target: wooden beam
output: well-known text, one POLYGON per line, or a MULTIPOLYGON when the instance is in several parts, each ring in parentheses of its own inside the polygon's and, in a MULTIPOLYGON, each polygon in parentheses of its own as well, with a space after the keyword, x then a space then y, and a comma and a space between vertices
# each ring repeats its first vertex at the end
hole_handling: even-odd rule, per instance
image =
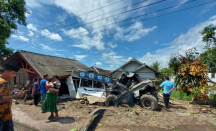
POLYGON ((35 72, 29 70, 24 68, 21 68, 19 69, 29 73, 36 74, 35 72))
POLYGON ((22 60, 21 59, 22 68, 24 68, 24 65, 22 60))
POLYGON ((26 63, 26 71, 28 69, 27 62, 26 63))
POLYGON ((39 76, 40 76, 41 79, 42 77, 42 75, 41 75, 31 66, 23 56, 19 53, 17 54, 27 63, 28 63, 29 67, 31 67, 35 73, 39 76))

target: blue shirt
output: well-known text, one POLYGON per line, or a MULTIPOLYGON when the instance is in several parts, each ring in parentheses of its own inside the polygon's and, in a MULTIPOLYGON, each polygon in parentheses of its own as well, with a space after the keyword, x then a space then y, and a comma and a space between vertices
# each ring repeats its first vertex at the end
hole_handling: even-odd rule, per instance
POLYGON ((45 87, 47 80, 46 79, 42 79, 40 82, 40 93, 46 93, 47 91, 45 87))
POLYGON ((35 95, 40 93, 39 89, 38 91, 39 86, 38 82, 35 82, 33 85, 33 90, 35 88, 34 96, 35 95))
MULTIPOLYGON (((173 87, 174 89, 174 83, 170 81, 166 80, 168 81, 163 81, 165 82, 161 83, 160 87, 164 87, 164 94, 168 94, 168 93, 173 87)), ((171 92, 169 94, 170 95, 173 93, 171 92)))

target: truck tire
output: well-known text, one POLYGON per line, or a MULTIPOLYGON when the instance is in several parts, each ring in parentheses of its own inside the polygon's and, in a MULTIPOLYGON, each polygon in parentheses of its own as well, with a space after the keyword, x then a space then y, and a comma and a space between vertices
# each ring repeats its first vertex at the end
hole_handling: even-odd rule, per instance
POLYGON ((158 102, 156 98, 152 95, 142 95, 140 99, 140 103, 141 107, 142 107, 148 110, 155 111, 158 107, 158 102))
POLYGON ((110 106, 114 106, 115 104, 114 99, 115 101, 116 96, 114 95, 110 95, 106 98, 105 103, 105 104, 108 108, 110 106))

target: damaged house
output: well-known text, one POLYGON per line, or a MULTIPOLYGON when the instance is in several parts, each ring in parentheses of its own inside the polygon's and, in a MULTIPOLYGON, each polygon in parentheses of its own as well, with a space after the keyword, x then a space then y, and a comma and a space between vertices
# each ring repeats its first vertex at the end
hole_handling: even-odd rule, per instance
POLYGON ((110 75, 111 77, 115 79, 116 78, 121 74, 123 73, 121 72, 126 72, 137 73, 139 76, 141 80, 148 79, 152 80, 155 79, 158 74, 161 74, 144 63, 142 63, 134 58, 131 59, 131 60, 127 62, 123 65, 117 69, 113 71, 110 75))
POLYGON ((26 87, 26 89, 29 89, 32 84, 33 79, 36 77, 42 80, 43 74, 49 74, 49 77, 51 77, 55 74, 59 76, 61 84, 61 87, 59 91, 59 95, 70 95, 69 91, 70 89, 68 88, 73 82, 75 89, 78 88, 79 83, 78 75, 75 74, 71 80, 71 72, 65 72, 68 70, 74 69, 74 68, 89 72, 94 72, 94 70, 81 63, 74 59, 63 58, 59 57, 40 54, 26 51, 19 50, 11 56, 4 61, 3 60, 3 64, 5 63, 13 65, 14 65, 21 68, 14 79, 9 81, 10 88, 13 89, 15 84, 16 85, 20 84, 20 87, 26 87))

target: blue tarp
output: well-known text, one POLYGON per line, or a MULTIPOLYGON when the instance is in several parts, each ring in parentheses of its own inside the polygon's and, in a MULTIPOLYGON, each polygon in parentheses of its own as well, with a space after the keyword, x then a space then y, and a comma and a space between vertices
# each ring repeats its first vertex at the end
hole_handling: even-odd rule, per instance
POLYGON ((112 83, 112 78, 108 77, 93 73, 81 71, 79 71, 78 76, 78 77, 83 78, 96 80, 108 83, 112 83))

